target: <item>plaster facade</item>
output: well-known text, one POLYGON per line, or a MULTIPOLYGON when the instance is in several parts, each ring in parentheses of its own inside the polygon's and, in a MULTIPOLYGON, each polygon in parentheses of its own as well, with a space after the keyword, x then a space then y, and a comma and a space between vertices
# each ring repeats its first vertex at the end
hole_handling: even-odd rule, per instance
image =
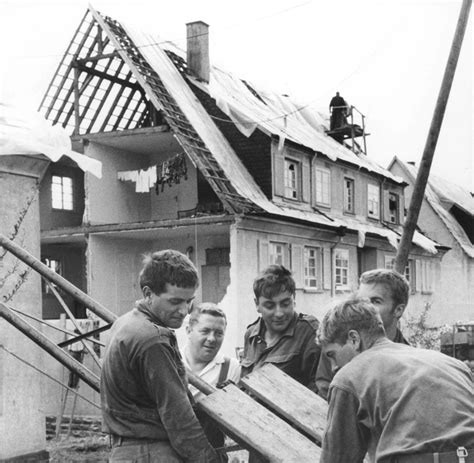
MULTIPOLYGON (((41 398, 42 388, 46 381, 42 375, 2 349, 0 353, 0 460, 31 454, 44 454, 46 445, 45 424, 41 398)), ((0 233, 12 238, 32 255, 40 257, 40 246, 38 184, 49 162, 37 157, 25 156, 1 156, 0 161, 0 233), (17 225, 18 232, 14 233, 17 225)), ((3 302, 7 299, 10 306, 33 316, 41 317, 41 284, 39 275, 35 272, 29 272, 21 285, 17 287, 21 280, 20 276, 28 267, 8 252, 0 260, 0 296, 3 302)), ((4 320, 0 318, 0 337, 2 346, 35 367, 42 368, 44 352, 39 347, 4 320)), ((37 322, 29 322, 36 328, 42 329, 37 322)))

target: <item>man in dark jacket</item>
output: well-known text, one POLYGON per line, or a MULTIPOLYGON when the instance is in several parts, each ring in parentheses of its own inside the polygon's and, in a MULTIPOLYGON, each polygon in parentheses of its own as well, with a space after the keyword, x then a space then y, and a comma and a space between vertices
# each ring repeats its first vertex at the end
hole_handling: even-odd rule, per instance
POLYGON ((267 363, 271 363, 308 388, 315 391, 315 374, 320 354, 320 348, 316 343, 315 337, 319 324, 316 318, 310 315, 295 312, 295 283, 290 271, 281 265, 270 265, 254 282, 253 288, 255 296, 255 303, 260 317, 248 327, 244 337, 244 351, 241 363, 243 376, 262 366, 267 363))
POLYGON ((341 97, 338 91, 336 94, 331 100, 329 105, 329 109, 331 114, 330 119, 330 130, 336 129, 346 125, 347 104, 342 96, 341 97))
POLYGON ((119 318, 112 327, 101 371, 101 400, 104 431, 110 434, 112 449, 110 461, 135 461, 139 457, 146 461, 174 463, 212 463, 220 461, 207 439, 195 415, 187 393, 187 382, 185 370, 173 330, 181 326, 194 298, 198 283, 197 271, 191 261, 178 251, 167 250, 154 253, 146 257, 139 279, 143 296, 134 309, 119 318))

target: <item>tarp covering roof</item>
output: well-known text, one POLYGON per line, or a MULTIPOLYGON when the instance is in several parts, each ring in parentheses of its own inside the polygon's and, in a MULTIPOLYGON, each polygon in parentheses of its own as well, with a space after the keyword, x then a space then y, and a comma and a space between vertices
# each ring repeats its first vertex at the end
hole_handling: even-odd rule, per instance
POLYGON ((239 130, 246 136, 250 136, 257 127, 267 134, 278 136, 281 141, 287 139, 293 142, 325 155, 333 161, 340 160, 378 174, 401 184, 403 180, 377 164, 364 155, 358 155, 333 139, 324 132, 328 130, 326 117, 308 106, 297 102, 293 98, 251 86, 258 96, 256 96, 242 80, 229 73, 212 66, 209 84, 188 77, 195 84, 215 99, 217 105, 234 123, 239 130))
POLYGON ((90 172, 98 178, 102 177, 102 162, 76 152, 72 150, 71 139, 64 129, 58 125, 54 126, 38 113, 33 111, 18 108, 11 104, 0 102, 0 155, 8 155, 43 154, 54 162, 58 161, 62 156, 66 156, 75 161, 83 171, 90 172))
MULTIPOLYGON (((474 258, 474 247, 462 226, 450 211, 453 206, 457 206, 473 218, 474 218, 474 199, 469 191, 438 176, 430 174, 425 191, 425 198, 459 244, 464 251, 469 257, 474 258)), ((398 162, 412 180, 414 184, 418 173, 418 168, 411 164, 406 163, 395 157, 392 163, 398 162)))
MULTIPOLYGON (((168 90, 205 143, 236 189, 241 195, 251 200, 266 212, 288 218, 289 217, 310 222, 333 227, 344 227, 359 232, 359 245, 363 248, 366 233, 371 233, 386 238, 396 249, 400 238, 398 234, 389 228, 378 227, 356 219, 331 219, 321 214, 278 205, 269 200, 248 173, 241 161, 214 122, 184 80, 182 75, 163 50, 158 46, 156 37, 128 27, 122 23, 125 30, 134 43, 138 47, 150 66, 157 72, 168 90)), ((416 232, 413 241, 422 248, 433 254, 437 253, 435 243, 416 232)))
MULTIPOLYGON (((303 210, 287 205, 279 205, 269 199, 249 173, 223 133, 191 88, 189 79, 216 99, 232 120, 241 131, 249 133, 258 126, 264 133, 280 138, 280 144, 286 139, 333 159, 352 163, 357 168, 363 168, 400 184, 404 181, 364 156, 359 156, 336 142, 325 134, 325 117, 307 107, 301 107, 289 98, 259 90, 252 92, 248 84, 216 68, 212 69, 211 85, 199 83, 185 72, 186 64, 182 50, 157 36, 139 31, 100 13, 90 6, 72 42, 75 51, 69 55, 81 57, 81 89, 92 79, 100 75, 99 81, 108 80, 115 91, 115 101, 120 101, 127 89, 132 89, 124 103, 113 103, 109 109, 122 106, 122 113, 129 109, 130 98, 137 92, 147 100, 147 105, 162 113, 193 163, 199 168, 223 203, 227 202, 236 213, 266 213, 286 219, 300 220, 333 228, 344 227, 359 234, 359 246, 364 246, 366 234, 373 234, 386 239, 396 248, 399 238, 397 232, 379 224, 369 224, 366 220, 342 217, 334 218, 310 209, 303 210), (111 75, 105 75, 108 67, 96 68, 99 62, 109 60, 114 63, 111 75), (173 60, 172 54, 183 60, 183 68, 173 60), (107 60, 98 60, 93 57, 97 54, 107 56, 107 60), (246 126, 249 117, 253 123, 246 126)), ((74 105, 71 69, 75 65, 66 54, 53 84, 48 91, 44 101, 52 101, 45 109, 49 116, 65 125, 71 122, 74 105), (57 96, 58 92, 68 95, 64 101, 57 96), (61 81, 61 73, 70 77, 61 81), (65 117, 65 107, 71 108, 65 117)), ((100 112, 106 110, 108 104, 90 104, 84 93, 79 98, 79 106, 92 113, 84 119, 90 119, 89 128, 80 124, 75 129, 77 133, 89 133, 101 117, 100 112)), ((416 234, 413 241, 429 252, 436 252, 436 244, 416 234)), ((118 128, 119 113, 113 130, 125 130, 137 121, 130 119, 118 128)), ((108 130, 105 123, 115 115, 109 112, 100 131, 108 130)), ((141 111, 137 101, 135 110, 141 111)))

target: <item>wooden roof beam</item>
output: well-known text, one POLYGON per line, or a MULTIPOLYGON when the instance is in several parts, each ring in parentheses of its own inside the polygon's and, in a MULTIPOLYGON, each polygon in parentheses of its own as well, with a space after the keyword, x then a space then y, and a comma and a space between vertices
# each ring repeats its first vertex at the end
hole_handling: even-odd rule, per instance
POLYGON ((135 90, 140 90, 141 86, 137 83, 132 83, 124 79, 114 76, 102 71, 97 70, 80 63, 80 60, 76 60, 73 66, 78 68, 79 70, 100 78, 111 81, 117 84, 128 87, 135 90))
POLYGON ((116 51, 112 51, 114 52, 104 54, 100 54, 93 56, 85 58, 78 59, 76 60, 77 62, 85 65, 86 63, 91 62, 96 62, 105 59, 119 57, 119 55, 116 51))

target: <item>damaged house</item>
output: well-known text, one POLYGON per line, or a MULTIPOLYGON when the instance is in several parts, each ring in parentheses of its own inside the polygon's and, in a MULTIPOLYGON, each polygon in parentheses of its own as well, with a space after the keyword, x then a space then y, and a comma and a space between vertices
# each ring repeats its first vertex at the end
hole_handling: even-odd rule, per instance
MULTIPOLYGON (((308 108, 296 105, 290 98, 258 89, 246 82, 209 64, 208 26, 201 22, 187 24, 187 53, 159 38, 130 28, 90 7, 78 28, 41 103, 41 111, 47 119, 70 130, 75 150, 102 162, 104 176, 99 180, 62 161, 51 164, 43 181, 40 196, 41 224, 41 259, 102 304, 119 315, 129 310, 140 295, 137 278, 143 252, 173 247, 187 254, 198 267, 201 279, 197 300, 218 302, 227 313, 229 321, 224 350, 231 353, 242 346, 245 327, 256 318, 251 285, 256 274, 270 263, 280 263, 292 269, 297 283, 297 309, 321 317, 332 298, 345 295, 357 287, 358 277, 364 270, 392 265, 404 218, 404 180, 376 164, 362 152, 355 152, 326 134, 326 118, 308 108)), ((446 249, 416 232, 406 273, 413 286, 410 305, 422 304, 433 295, 419 291, 414 283, 420 278, 429 279, 435 289, 439 276, 440 260, 446 249)), ((43 293, 43 317, 58 318, 59 310, 52 297, 43 293)), ((85 317, 84 307, 75 306, 75 316, 85 317)))
MULTIPOLYGON (((421 208, 418 223, 421 230, 432 239, 448 245, 451 249, 441 261, 439 285, 435 288, 429 286, 429 281, 418 280, 416 284, 417 291, 425 293, 433 292, 432 307, 428 320, 430 324, 436 326, 458 322, 465 322, 473 319, 474 295, 474 198, 470 192, 461 187, 435 175, 430 175, 421 208)), ((396 157, 391 162, 388 168, 394 174, 402 177, 408 184, 405 191, 405 197, 407 208, 412 195, 413 189, 419 168, 412 163, 406 163, 396 157)), ((417 262, 418 267, 417 272, 421 274, 423 262, 417 262)))

